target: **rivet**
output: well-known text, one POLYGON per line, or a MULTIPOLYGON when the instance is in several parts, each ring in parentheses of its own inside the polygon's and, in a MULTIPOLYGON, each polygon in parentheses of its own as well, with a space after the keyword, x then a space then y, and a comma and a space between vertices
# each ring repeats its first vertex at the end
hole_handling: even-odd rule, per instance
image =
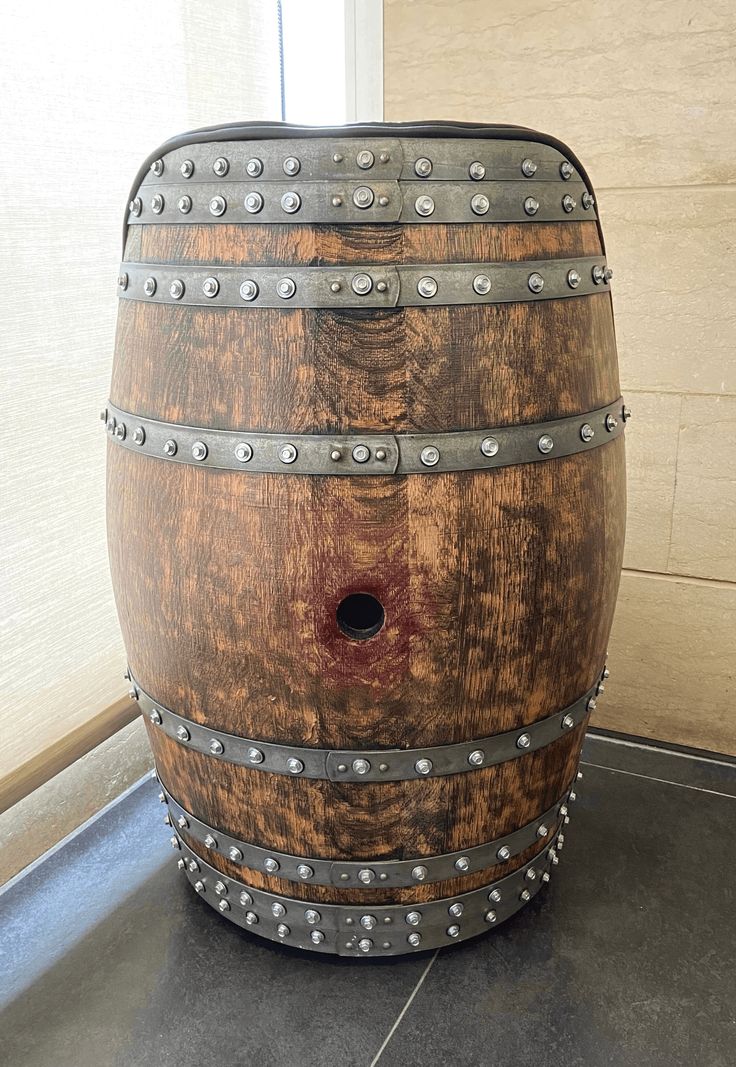
POLYGON ((352 457, 354 461, 362 464, 366 462, 370 459, 370 450, 366 445, 360 444, 354 447, 352 451, 352 457))
POLYGON ((595 710, 597 706, 597 702, 593 696, 587 701, 587 710, 591 712, 595 710))
POLYGON ((199 880, 194 883, 194 888, 197 893, 201 894, 205 892, 205 887, 204 883, 200 880, 199 880))
POLYGON ((517 739, 516 744, 518 748, 525 749, 530 747, 531 741, 530 735, 527 733, 522 733, 517 739))
POLYGON ((159 711, 155 709, 149 714, 149 718, 152 723, 156 725, 160 725, 162 721, 162 717, 159 711))
POLYGON ((338 163, 343 161, 344 157, 342 153, 337 152, 332 155, 333 162, 338 163))
POLYGON ((230 905, 229 901, 225 899, 221 899, 218 904, 218 907, 221 912, 225 912, 230 910, 230 905))
POLYGON ((252 301, 258 296, 259 288, 256 282, 250 278, 241 283, 239 290, 241 298, 246 301, 252 301))
POLYGON ((550 881, 550 877, 549 873, 545 871, 542 875, 541 879, 543 883, 547 883, 550 881))
POLYGON ((207 458, 208 452, 207 445, 200 441, 196 441, 192 446, 191 452, 194 459, 200 462, 207 458))
POLYGON ((321 914, 317 910, 313 909, 306 909, 304 915, 305 920, 309 925, 314 925, 318 924, 321 920, 321 914))
POLYGON ((431 196, 425 195, 420 195, 415 201, 415 212, 422 217, 427 217, 432 215, 435 209, 435 203, 431 196))
POLYGON ((390 161, 390 154, 386 151, 380 153, 379 157, 379 161, 384 164, 390 161))
POLYGON ((177 739, 181 742, 187 742, 190 738, 190 734, 188 730, 185 726, 181 725, 176 729, 176 735, 177 739))
POLYGON ((364 186, 358 186, 353 193, 353 202, 355 206, 361 209, 367 209, 374 203, 374 192, 370 187, 364 186))
POLYGON ((470 206, 474 214, 479 215, 484 215, 489 211, 490 205, 489 198, 484 194, 476 194, 471 199, 470 206))
POLYGON ((532 866, 526 870, 525 877, 528 881, 532 881, 536 880, 537 874, 536 870, 532 866))
POLYGON ((586 423, 581 426, 580 433, 580 437, 584 442, 588 442, 592 440, 595 434, 593 427, 589 424, 586 423))
POLYGON ((581 202, 584 209, 587 210, 594 206, 595 202, 594 196, 590 192, 586 191, 582 194, 581 202))
POLYGON ((228 857, 234 862, 239 862, 243 859, 243 855, 241 850, 237 846, 233 846, 228 849, 228 857))
POLYGON ((366 149, 358 152, 356 159, 357 165, 362 169, 369 169, 373 166, 375 159, 373 152, 366 149))
POLYGON ((460 933, 460 926, 456 924, 452 924, 447 928, 446 932, 447 936, 454 938, 458 937, 460 933))
POLYGON ((344 773, 347 771, 347 765, 343 763, 339 764, 338 763, 337 769, 339 772, 344 773))
POLYGON ((151 296, 155 294, 157 285, 155 278, 149 276, 144 282, 143 288, 145 296, 151 296))
POLYGON ((613 277, 613 269, 609 267, 606 267, 604 273, 604 281, 607 282, 613 277))
POLYGON ((522 174, 526 177, 533 177, 538 169, 536 163, 529 158, 525 158, 521 164, 521 168, 522 174))
POLYGON ((428 276, 421 278, 417 284, 417 290, 418 294, 425 298, 430 298, 435 296, 438 290, 438 286, 436 280, 432 277, 428 276))
POLYGON ((363 938, 358 941, 357 946, 361 952, 368 953, 372 949, 373 945, 373 941, 368 938, 363 938))
POLYGON ((576 206, 576 202, 574 198, 570 194, 566 194, 562 199, 562 205, 563 209, 566 213, 570 213, 574 210, 576 206))
POLYGON ((207 277, 202 285, 202 290, 205 296, 211 299, 217 296, 220 287, 219 282, 215 277, 207 277))
POLYGON ((245 922, 249 925, 256 925, 259 920, 257 915, 253 911, 248 911, 245 916, 245 922))
POLYGON ((531 894, 528 889, 524 889, 519 895, 520 901, 525 902, 531 899, 531 894))
POLYGON ((212 198, 209 203, 209 211, 214 216, 220 216, 225 213, 227 205, 225 198, 219 195, 212 198))
POLYGON ((365 915, 361 917, 360 922, 361 925, 364 929, 371 930, 377 925, 377 921, 374 915, 365 915))
POLYGON ((218 157, 213 164, 213 171, 217 177, 223 177, 229 172, 229 161, 223 157, 218 157))
POLYGON ((249 192, 244 199, 244 206, 247 212, 252 214, 256 214, 262 210, 264 203, 264 197, 258 192, 249 192))
POLYGON ((527 197, 524 202, 524 210, 527 215, 532 216, 536 214, 539 210, 540 205, 538 200, 533 197, 527 197))
POLYGON ((497 918, 497 914, 495 910, 491 909, 485 912, 484 921, 490 924, 495 923, 497 918))
POLYGON ((414 880, 421 882, 425 880, 427 876, 428 872, 427 868, 423 865, 418 865, 413 868, 411 873, 414 880))
POLYGON ((464 911, 464 904, 460 902, 449 905, 448 912, 452 917, 456 918, 460 918, 464 911))
POLYGON ((538 293, 542 291, 545 283, 543 278, 538 272, 532 272, 528 278, 528 288, 534 293, 538 293))
POLYGON ((286 907, 276 900, 271 905, 271 911, 274 917, 278 918, 283 917, 286 913, 286 907))
POLYGON ((283 210, 288 213, 295 213, 301 208, 301 198, 297 192, 289 191, 282 195, 281 200, 281 205, 283 210))
MULTIPOLYGON (((379 764, 379 771, 384 772, 388 771, 388 764, 384 763, 380 763, 382 764, 379 764)), ((378 459, 378 454, 377 457, 378 459)))
POLYGON ((608 432, 613 432, 618 425, 618 420, 610 413, 606 415, 605 422, 605 427, 608 432))
POLYGON ((277 929, 277 933, 280 938, 284 938, 290 935, 290 929, 288 925, 284 924, 278 924, 277 929))
POLYGON ((337 449, 333 449, 330 453, 330 459, 334 462, 340 461, 342 457, 342 453, 337 449))
POLYGON ((455 862, 454 866, 458 871, 465 872, 469 870, 470 864, 470 860, 464 856, 459 858, 455 862))
POLYGON ((566 805, 562 804, 560 807, 559 811, 560 815, 564 816, 568 814, 568 809, 566 805))
POLYGON ((422 912, 414 910, 406 914, 405 918, 405 922, 411 926, 415 926, 419 925, 422 919, 422 912))
POLYGON ((170 838, 170 845, 175 849, 181 849, 181 844, 179 840, 175 835, 170 838))
POLYGON ((177 444, 175 440, 169 439, 164 443, 163 450, 164 454, 168 456, 172 456, 176 454, 177 450, 177 444))
MULTIPOLYGON (((142 446, 145 442, 145 431, 143 427, 136 427, 133 431, 132 435, 132 439, 135 444, 142 446)), ((137 699, 137 695, 133 699, 137 699)))
POLYGON ((537 829, 537 835, 539 838, 543 838, 547 836, 549 832, 548 826, 541 824, 537 829))
POLYGON ((140 216, 142 209, 142 202, 139 197, 135 197, 129 204, 129 209, 132 214, 137 217, 140 216))
POLYGON ((182 870, 186 870, 186 861, 182 858, 180 857, 177 862, 177 865, 178 869, 182 870))
POLYGON ((249 177, 259 177, 263 171, 263 163, 259 158, 255 157, 247 161, 245 169, 249 177))
POLYGON ((285 159, 283 163, 283 172, 289 176, 294 176, 300 171, 301 165, 298 158, 291 156, 285 159))
POLYGON ((492 285, 490 277, 484 274, 478 274, 473 281, 473 289, 476 294, 483 296, 489 293, 492 285))
POLYGON ((160 803, 167 803, 167 799, 165 794, 162 790, 158 794, 158 798, 160 803))
POLYGON ((213 738, 210 742, 209 747, 209 751, 214 755, 221 755, 224 751, 224 747, 222 743, 219 739, 213 738))
POLYGON ((325 936, 323 932, 319 930, 314 930, 310 932, 310 937, 311 941, 315 944, 320 944, 325 940, 325 936))
POLYGON ((367 759, 361 758, 353 760, 352 767, 353 772, 359 775, 365 775, 371 770, 371 764, 367 759))
MULTIPOLYGON (((241 442, 235 448, 234 453, 237 460, 244 463, 249 462, 253 454, 252 446, 246 442, 241 442)), ((257 749, 253 748, 248 750, 248 755, 250 762, 262 762, 264 756, 257 749), (252 754, 256 754, 259 758, 252 759, 252 754)))
POLYGON ((570 269, 567 274, 567 283, 570 288, 575 289, 579 286, 581 281, 581 277, 577 270, 573 269, 570 269))
POLYGON ((207 848, 211 849, 215 849, 217 846, 217 841, 213 835, 208 833, 204 840, 204 844, 207 848))
POLYGON ((488 901, 495 903, 500 903, 502 896, 500 890, 494 888, 488 895, 488 901))
POLYGON ((214 886, 214 890, 217 895, 224 895, 228 893, 228 888, 226 884, 219 879, 214 886))
POLYGON ((195 168, 193 161, 189 159, 185 159, 180 166, 180 172, 183 178, 188 179, 193 175, 195 168))
POLYGON ((547 434, 543 434, 538 440, 538 449, 543 454, 547 454, 551 452, 554 447, 554 442, 551 436, 547 434))
POLYGON ((601 265, 597 265, 592 268, 591 274, 593 280, 596 285, 604 284, 605 279, 605 268, 601 265))
MULTIPOLYGON (((124 291, 127 289, 129 281, 129 275, 125 272, 123 272, 118 276, 117 283, 120 289, 124 291)), ((102 421, 106 421, 106 414, 104 420, 102 421)))
MULTIPOLYGON (((383 872, 379 874, 379 880, 384 881, 388 880, 388 875, 384 872, 383 872)), ((390 919, 386 920, 384 921, 390 921, 390 919)))
POLYGON ((602 672, 602 676, 604 680, 607 680, 610 676, 610 669, 606 666, 604 668, 602 672))
POLYGON ((407 942, 413 947, 417 947, 421 942, 422 938, 420 932, 414 931, 407 936, 407 942))
POLYGON ((277 293, 281 298, 286 299, 290 298, 296 293, 296 284, 292 279, 287 277, 279 280, 277 284, 277 293))
POLYGON ((164 164, 162 159, 157 159, 151 164, 150 169, 155 176, 161 176, 164 171, 164 164))
POLYGON ((126 427, 125 423, 121 422, 115 426, 114 434, 119 440, 124 440, 126 436, 126 427))
POLYGON ((359 273, 354 275, 351 281, 351 287, 354 292, 359 295, 366 295, 373 289, 373 280, 370 275, 363 273, 359 273))
MULTIPOLYGON (((420 454, 420 459, 423 465, 430 467, 436 466, 440 459, 440 450, 434 446, 428 446, 423 448, 420 454)), ((429 763, 429 769, 431 769, 431 763, 428 761, 418 761, 422 764, 429 763)), ((420 773, 428 773, 428 771, 420 771, 420 773)), ((419 764, 415 765, 418 769, 419 764)))
POLYGON ((352 917, 348 917, 345 921, 346 925, 354 925, 354 920, 352 917))
POLYGON ((481 443, 480 448, 483 455, 489 458, 491 458, 497 454, 499 450, 499 442, 493 437, 485 437, 481 443))
POLYGON ((565 816, 563 821, 564 823, 564 825, 568 825, 570 822, 570 818, 569 816, 565 816))
POLYGON ((169 292, 171 297, 176 300, 180 299, 184 295, 185 289, 184 282, 180 279, 175 279, 170 283, 169 292))
MULTIPOLYGON (((427 775, 431 772, 433 765, 431 760, 427 758, 422 758, 417 760, 414 766, 417 773, 421 775, 427 775)), ((439 457, 439 453, 436 460, 434 460, 430 457, 429 463, 424 457, 424 453, 428 451, 428 449, 424 449, 422 453, 422 462, 428 465, 434 465, 439 457)))
POLYGON ((486 168, 480 161, 473 161, 468 168, 469 177, 473 180, 478 181, 483 179, 486 174, 486 168))
POLYGON ((375 459, 378 461, 384 461, 387 457, 386 450, 382 448, 378 448, 375 453, 375 459))
POLYGON ((384 194, 379 196, 378 200, 379 206, 386 207, 390 201, 387 195, 384 194))
POLYGON ((468 763, 472 766, 481 766, 484 762, 485 758, 485 754, 483 750, 475 750, 468 755, 468 763))
MULTIPOLYGON (((294 757, 287 759, 287 768, 291 774, 296 775, 301 774, 304 769, 304 764, 300 759, 294 757)), ((282 456, 280 453, 280 458, 284 461, 282 456)), ((286 462, 291 462, 291 460, 287 460, 286 462)))
POLYGON ((568 729, 572 728, 575 724, 574 718, 570 714, 565 715, 561 721, 561 725, 563 729, 568 729))
POLYGON ((195 873, 199 872, 200 868, 198 863, 193 859, 191 859, 188 864, 188 868, 190 873, 195 873))
POLYGON ((341 196, 336 195, 332 197, 331 202, 333 206, 338 207, 342 205, 343 201, 341 196))
POLYGON ((565 838, 563 833, 559 833, 557 839, 557 847, 558 851, 561 851, 564 843, 565 838))
POLYGON ((415 174, 420 177, 427 177, 432 173, 433 165, 431 160, 425 157, 421 157, 415 161, 414 168, 415 174))
POLYGON ((364 884, 369 884, 374 881, 376 876, 374 871, 370 869, 361 869, 358 873, 358 879, 364 884))
POLYGON ((511 855, 510 849, 504 845, 499 848, 497 852, 497 858, 502 861, 505 861, 509 859, 511 855))
POLYGON ((330 283, 330 289, 333 293, 337 293, 341 291, 342 287, 341 283, 337 280, 330 283))
POLYGON ((163 212, 165 204, 164 197, 160 194, 155 194, 151 201, 151 209, 156 214, 160 214, 163 212))
POLYGON ((244 890, 240 894, 239 899, 239 903, 244 907, 252 905, 252 899, 251 894, 244 890))
POLYGON ((278 861, 272 857, 267 857, 264 861, 264 868, 267 872, 272 874, 277 872, 280 866, 278 861))
POLYGON ((622 421, 626 422, 631 418, 632 414, 631 410, 628 406, 624 405, 622 408, 622 421))

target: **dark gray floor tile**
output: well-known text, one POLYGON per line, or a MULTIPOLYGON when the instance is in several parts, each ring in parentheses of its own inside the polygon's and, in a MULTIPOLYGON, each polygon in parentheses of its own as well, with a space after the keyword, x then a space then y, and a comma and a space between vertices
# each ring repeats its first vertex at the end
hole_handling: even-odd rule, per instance
POLYGON ((521 1064, 635 1067, 725 1067, 734 1063, 736 1043, 736 973, 734 966, 736 855, 733 845, 735 800, 591 767, 586 769, 560 863, 549 886, 524 912, 482 939, 442 951, 380 1059, 379 1067, 437 1064, 516 1066, 521 1064))
POLYGON ((736 797, 736 758, 716 755, 695 756, 685 751, 670 750, 654 745, 648 745, 644 739, 627 739, 593 734, 587 735, 584 747, 583 760, 588 763, 622 770, 629 774, 638 774, 697 788, 706 789, 736 797))

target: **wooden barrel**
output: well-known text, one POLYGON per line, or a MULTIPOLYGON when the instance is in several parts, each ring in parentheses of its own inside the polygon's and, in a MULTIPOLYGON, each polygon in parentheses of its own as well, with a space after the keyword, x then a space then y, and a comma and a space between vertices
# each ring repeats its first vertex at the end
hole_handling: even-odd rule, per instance
POLYGON ((111 399, 104 414, 108 435, 108 514, 111 566, 133 689, 146 720, 180 867, 204 900, 253 933, 313 951, 371 957, 419 951, 477 935, 511 916, 541 888, 558 858, 586 725, 600 689, 621 564, 625 517, 624 424, 606 260, 590 183, 569 148, 526 128, 456 124, 372 125, 323 130, 256 124, 210 128, 170 140, 141 168, 127 214, 111 399))

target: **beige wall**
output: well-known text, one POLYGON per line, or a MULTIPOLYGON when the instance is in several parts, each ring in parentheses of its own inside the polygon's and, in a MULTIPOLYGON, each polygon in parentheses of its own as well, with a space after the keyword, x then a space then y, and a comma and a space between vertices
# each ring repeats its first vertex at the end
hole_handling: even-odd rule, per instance
POLYGON ((733 663, 736 656, 736 221, 736 22, 732 0, 640 2, 633 0, 384 0, 385 119, 433 118, 509 122, 544 130, 569 143, 588 169, 596 191, 614 277, 614 299, 623 389, 635 416, 627 428, 629 476, 629 529, 620 597, 610 647, 611 682, 597 714, 596 725, 736 754, 733 663))

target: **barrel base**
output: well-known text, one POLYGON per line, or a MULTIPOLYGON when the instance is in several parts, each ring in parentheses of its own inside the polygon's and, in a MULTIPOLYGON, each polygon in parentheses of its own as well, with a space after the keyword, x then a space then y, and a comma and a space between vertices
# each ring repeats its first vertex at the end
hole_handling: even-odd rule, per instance
POLYGON ((177 847, 181 849, 179 865, 196 892, 214 908, 237 925, 270 940, 306 950, 341 956, 387 956, 407 954, 441 947, 478 936, 508 919, 528 903, 548 880, 561 843, 559 834, 552 843, 547 845, 527 864, 501 879, 468 893, 411 906, 363 906, 316 903, 270 894, 222 874, 176 837, 177 847))

